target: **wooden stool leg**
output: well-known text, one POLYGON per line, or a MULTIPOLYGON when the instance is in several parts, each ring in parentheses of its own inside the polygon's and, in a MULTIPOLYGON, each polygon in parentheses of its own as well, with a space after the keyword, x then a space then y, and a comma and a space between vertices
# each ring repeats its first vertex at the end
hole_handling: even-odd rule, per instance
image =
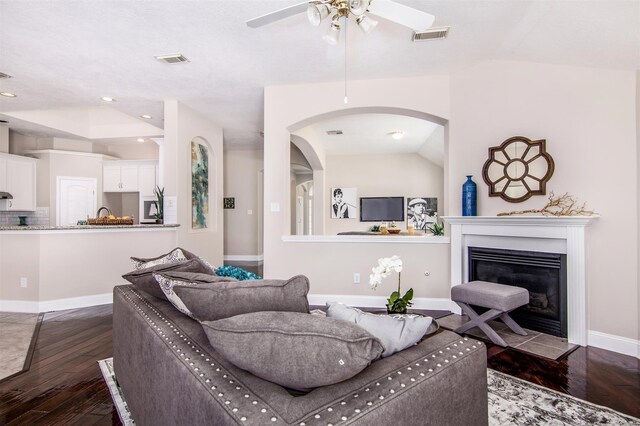
POLYGON ((486 322, 491 320, 504 314, 504 312, 494 309, 489 310, 481 315, 478 315, 470 306, 465 303, 460 302, 456 302, 461 308, 463 312, 469 316, 470 320, 466 323, 454 330, 457 333, 461 334, 472 328, 477 327, 481 329, 490 339, 494 343, 503 347, 507 346, 506 342, 489 326, 486 322))
POLYGON ((514 332, 520 335, 529 335, 508 315, 509 314, 505 312, 500 317, 501 320, 514 332))

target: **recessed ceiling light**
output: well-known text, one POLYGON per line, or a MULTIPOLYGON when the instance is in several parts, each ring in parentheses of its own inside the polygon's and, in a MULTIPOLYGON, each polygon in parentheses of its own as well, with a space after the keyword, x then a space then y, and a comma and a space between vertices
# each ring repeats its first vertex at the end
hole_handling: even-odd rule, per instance
POLYGON ((12 93, 6 92, 0 92, 0 95, 6 97, 17 97, 17 95, 12 93))
POLYGON ((395 140, 399 140, 403 138, 404 134, 404 132, 402 131, 394 131, 390 133, 391 137, 395 140))
POLYGON ((143 138, 139 138, 138 137, 137 142, 145 142, 145 139, 143 138))
POLYGON ((146 119, 150 119, 154 118, 150 115, 144 114, 140 116, 141 118, 146 119))
POLYGON ((114 102, 115 100, 114 98, 108 97, 104 96, 106 97, 101 97, 101 101, 102 100, 106 102, 114 102))

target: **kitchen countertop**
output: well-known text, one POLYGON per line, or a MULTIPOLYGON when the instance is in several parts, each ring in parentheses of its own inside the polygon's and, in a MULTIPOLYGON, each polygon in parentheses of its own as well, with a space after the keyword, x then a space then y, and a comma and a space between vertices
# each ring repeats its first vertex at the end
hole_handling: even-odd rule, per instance
POLYGON ((70 231, 103 230, 107 231, 116 229, 120 230, 125 229, 129 230, 134 229, 141 229, 150 230, 154 229, 175 228, 181 226, 177 224, 139 224, 137 225, 91 225, 69 226, 0 226, 0 231, 70 231))

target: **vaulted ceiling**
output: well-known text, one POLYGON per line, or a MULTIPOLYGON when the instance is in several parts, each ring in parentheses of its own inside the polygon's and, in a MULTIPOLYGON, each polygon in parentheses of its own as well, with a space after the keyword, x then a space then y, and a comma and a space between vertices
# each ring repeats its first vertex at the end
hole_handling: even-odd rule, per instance
MULTIPOLYGON (((344 45, 328 46, 322 39, 323 29, 310 26, 304 13, 254 30, 244 25, 246 20, 298 2, 296 0, 138 1, 30 1, 0 0, 0 71, 14 78, 0 80, 0 91, 18 94, 17 98, 0 97, 0 119, 8 120, 10 128, 26 134, 77 136, 68 129, 57 129, 54 123, 36 124, 26 118, 25 111, 104 107, 103 95, 117 99, 109 107, 143 122, 148 136, 150 124, 162 132, 163 100, 179 100, 223 127, 226 148, 260 147, 263 122, 263 88, 268 85, 340 81, 344 75, 344 45), (189 63, 168 65, 155 60, 153 55, 179 53, 189 58, 189 63), (142 114, 154 116, 151 120, 139 119, 142 114)), ((452 27, 446 40, 412 43, 411 30, 383 20, 367 37, 352 26, 347 39, 348 76, 352 79, 386 78, 452 72, 484 60, 500 59, 634 70, 640 69, 640 0, 581 1, 529 0, 479 1, 473 0, 396 0, 401 3, 436 15, 435 25, 452 27)))

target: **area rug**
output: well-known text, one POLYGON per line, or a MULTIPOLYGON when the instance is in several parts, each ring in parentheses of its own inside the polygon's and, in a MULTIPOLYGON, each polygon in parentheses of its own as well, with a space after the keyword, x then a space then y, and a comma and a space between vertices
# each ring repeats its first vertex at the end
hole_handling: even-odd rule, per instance
MULTIPOLYGON (((496 371, 488 369, 488 376, 489 426, 496 426, 500 425, 535 426, 586 425, 591 424, 624 426, 633 425, 640 426, 640 420, 620 413, 605 407, 589 403, 583 400, 553 391, 496 371)), ((111 394, 122 423, 126 426, 135 424, 117 385, 113 371, 112 358, 98 361, 104 378, 111 394)))
POLYGON ((3 343, 0 346, 0 381, 9 380, 29 369, 39 330, 42 322, 43 314, 37 314, 4 312, 0 312, 0 341, 3 343))

